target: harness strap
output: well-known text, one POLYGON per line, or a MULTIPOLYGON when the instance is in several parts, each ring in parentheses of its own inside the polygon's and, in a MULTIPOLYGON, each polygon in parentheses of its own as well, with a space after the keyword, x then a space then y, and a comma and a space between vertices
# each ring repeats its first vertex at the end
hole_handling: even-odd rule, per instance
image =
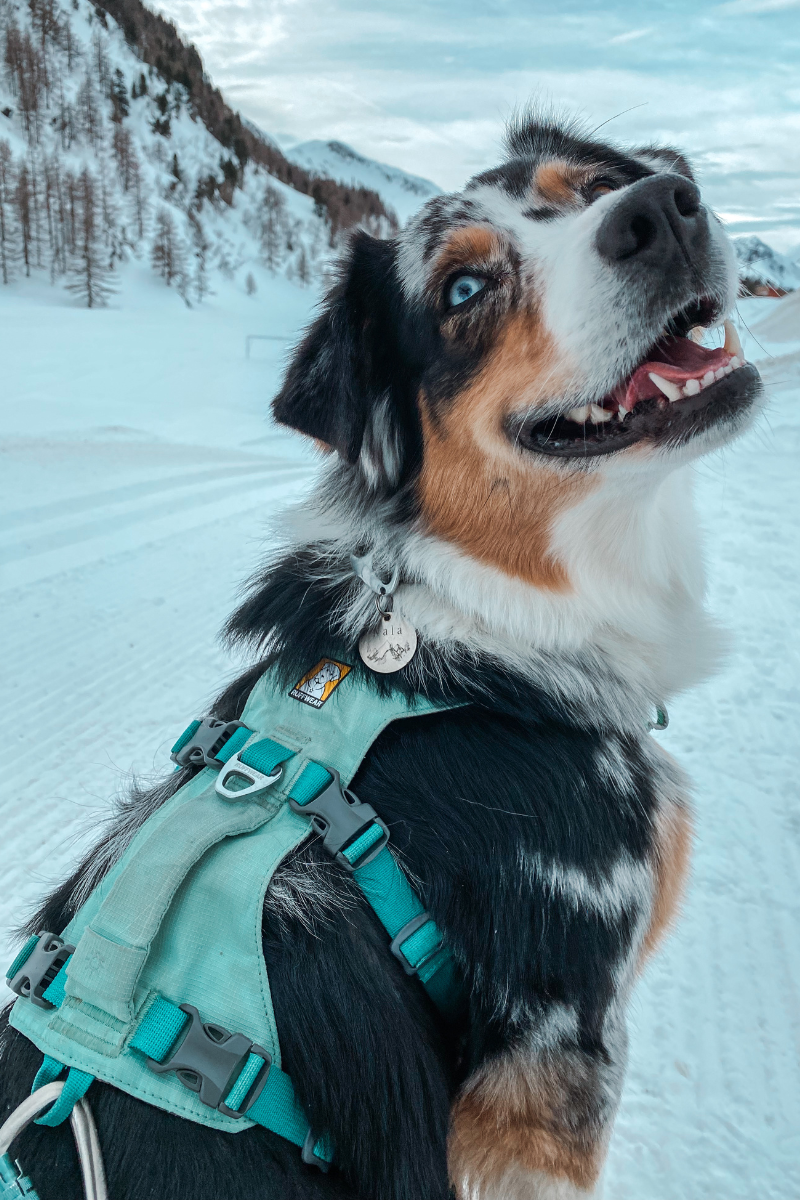
MULTIPOLYGON (((355 802, 365 813, 364 828, 341 846, 330 844, 328 836, 323 836, 323 846, 348 868, 391 939, 390 949, 408 975, 416 975, 432 1000, 445 1015, 454 1014, 460 1003, 459 982, 454 961, 444 942, 444 936, 425 909, 400 866, 388 848, 389 831, 371 807, 355 802)), ((296 754, 269 737, 245 744, 253 733, 241 723, 229 734, 230 724, 222 732, 227 738, 223 745, 214 744, 212 757, 207 753, 205 762, 227 764, 234 758, 266 777, 296 754)), ((331 789, 334 805, 354 808, 352 795, 341 790, 337 774, 310 759, 294 781, 287 795, 295 811, 312 818, 323 817, 317 831, 325 834, 336 819, 336 808, 313 813, 313 802, 331 789)), ((193 722, 176 742, 173 758, 190 746, 201 723, 193 722)), ((228 790, 235 767, 231 774, 225 774, 224 785, 228 790)))
MULTIPOLYGON (((444 936, 421 902, 402 869, 388 848, 388 830, 376 817, 350 844, 343 847, 340 853, 350 865, 355 880, 392 940, 390 949, 408 974, 415 974, 437 1007, 447 1015, 457 1009, 460 999, 455 963, 444 943, 444 936), (386 840, 375 855, 369 853, 386 835, 386 840)), ((288 794, 295 810, 300 812, 334 783, 334 776, 318 763, 308 762, 288 794)))
MULTIPOLYGON (((228 1116, 244 1116, 302 1148, 304 1160, 327 1170, 334 1153, 325 1139, 315 1139, 302 1107, 297 1099, 291 1079, 271 1058, 268 1052, 251 1044, 246 1060, 233 1076, 228 1066, 219 1106, 228 1116)), ((161 996, 156 996, 148 1006, 125 1052, 136 1051, 148 1057, 148 1064, 198 1075, 198 1089, 203 1099, 200 1067, 204 1064, 198 1061, 196 1073, 190 1060, 184 1068, 169 1066, 176 1045, 175 1060, 179 1059, 187 1035, 196 1022, 192 1013, 161 996)), ((95 1077, 76 1068, 67 1068, 56 1059, 46 1055, 32 1085, 32 1092, 54 1081, 66 1070, 67 1078, 62 1094, 35 1123, 55 1127, 68 1118, 74 1106, 85 1094, 95 1077)), ((44 999, 59 1008, 65 999, 66 963, 44 993, 44 999)), ((226 1074, 226 1065, 223 1059, 222 1070, 226 1074)))

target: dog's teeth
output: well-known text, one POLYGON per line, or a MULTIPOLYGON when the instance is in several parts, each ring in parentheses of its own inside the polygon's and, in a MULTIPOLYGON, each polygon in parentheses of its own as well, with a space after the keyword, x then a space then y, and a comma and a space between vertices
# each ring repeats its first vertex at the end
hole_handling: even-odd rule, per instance
POLYGON ((700 392, 701 388, 700 382, 695 378, 690 378, 684 386, 684 394, 687 396, 691 396, 696 395, 700 392))
POLYGON ((729 363, 723 370, 723 374, 726 376, 732 373, 734 368, 729 363))
POLYGON ((590 409, 589 405, 574 408, 566 413, 566 419, 582 424, 588 420, 590 409))
POLYGON ((613 415, 613 413, 596 404, 592 404, 590 407, 590 412, 592 423, 603 423, 611 419, 613 415))
POLYGON ((704 388, 710 386, 715 380, 715 375, 713 371, 707 371, 701 379, 701 383, 704 388))
POLYGON ((717 381, 723 378, 725 374, 725 368, 718 368, 714 373, 714 377, 717 381))
POLYGON ((650 372, 648 377, 671 402, 678 400, 681 396, 681 390, 673 383, 664 379, 657 374, 650 372))
POLYGON ((744 357, 740 340, 737 330, 730 320, 725 320, 724 325, 725 334, 724 347, 726 352, 741 359, 744 357))
POLYGON ((689 336, 696 344, 702 344, 705 331, 703 327, 698 326, 691 329, 689 336))
POLYGON ((731 359, 730 366, 733 370, 738 369, 742 364, 742 360, 739 356, 735 356, 731 359))

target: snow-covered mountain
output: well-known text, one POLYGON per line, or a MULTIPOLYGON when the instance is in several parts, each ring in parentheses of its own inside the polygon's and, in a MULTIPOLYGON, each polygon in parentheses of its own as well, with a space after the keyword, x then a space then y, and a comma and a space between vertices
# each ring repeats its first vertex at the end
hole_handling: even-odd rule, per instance
POLYGON ((739 266, 739 273, 744 288, 747 292, 758 294, 761 289, 768 289, 780 294, 800 288, 800 266, 776 251, 755 235, 734 237, 733 242, 739 266))
POLYGON ((375 191, 394 212, 401 223, 405 223, 427 199, 442 193, 442 189, 430 180, 410 174, 400 169, 363 156, 347 145, 338 141, 310 140, 285 149, 286 157, 313 173, 326 176, 346 185, 355 185, 375 191))
POLYGON ((235 279, 249 291, 256 287, 255 273, 282 274, 304 285, 322 274, 346 229, 357 222, 385 235, 396 225, 377 193, 326 179, 286 159, 275 143, 233 113, 205 75, 196 49, 183 43, 173 25, 133 0, 0 0, 0 284, 39 278, 70 289, 79 303, 101 306, 120 285, 127 263, 147 263, 190 304, 200 302, 219 278, 235 279))

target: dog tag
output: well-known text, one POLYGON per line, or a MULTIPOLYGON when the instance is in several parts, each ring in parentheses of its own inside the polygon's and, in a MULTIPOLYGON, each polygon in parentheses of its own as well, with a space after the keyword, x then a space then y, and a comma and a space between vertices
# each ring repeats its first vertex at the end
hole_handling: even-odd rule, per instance
POLYGON ((392 673, 399 670, 412 660, 417 648, 417 634, 415 628, 398 613, 383 615, 378 628, 363 635, 359 643, 359 652, 363 661, 369 668, 377 673, 392 673))

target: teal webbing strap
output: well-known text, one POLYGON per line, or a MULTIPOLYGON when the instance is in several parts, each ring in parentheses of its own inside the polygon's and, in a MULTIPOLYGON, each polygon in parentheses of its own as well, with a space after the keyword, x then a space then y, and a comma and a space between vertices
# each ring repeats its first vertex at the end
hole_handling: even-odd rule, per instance
POLYGON ((35 1124, 56 1127, 69 1117, 75 1104, 83 1097, 94 1079, 92 1075, 75 1068, 67 1068, 57 1060, 46 1055, 32 1085, 32 1092, 56 1079, 67 1069, 67 1078, 61 1094, 45 1113, 36 1119, 35 1124))
MULTIPOLYGON (((359 861, 385 836, 380 826, 373 822, 341 852, 353 867, 354 878, 394 943, 405 927, 419 918, 428 917, 424 907, 388 848, 384 846, 375 857, 360 866, 359 861)), ((453 1013, 460 1001, 457 973, 451 955, 443 944, 443 935, 431 917, 417 924, 392 949, 401 953, 410 968, 410 973, 415 973, 438 1008, 446 1014, 453 1013)), ((332 782, 333 777, 323 766, 309 761, 289 792, 290 799, 302 806, 317 798, 332 782)))
POLYGON ((39 935, 32 935, 21 949, 6 972, 6 978, 10 980, 12 979, 28 959, 39 942, 39 935))
MULTIPOLYGON (((270 738, 263 738, 249 745, 240 753, 239 758, 241 762, 267 775, 271 773, 275 767, 292 758, 296 752, 285 747, 270 738)), ((223 749, 223 753, 227 752, 228 747, 242 730, 238 730, 231 738, 223 749)), ((226 761, 231 756, 226 754, 226 761)))
POLYGON ((190 724, 183 732, 172 747, 170 753, 175 754, 179 752, 191 739, 195 732, 200 728, 201 722, 198 720, 193 720, 190 724))
MULTIPOLYGON (((290 1077, 274 1063, 270 1067, 263 1088, 255 1101, 245 1113, 248 1118, 299 1146, 304 1147, 309 1137, 310 1126, 296 1097, 290 1077)), ((183 1010, 159 995, 147 1010, 130 1042, 132 1048, 159 1062, 165 1060, 190 1018, 183 1010)), ((251 1051, 241 1070, 224 1099, 225 1106, 237 1112, 265 1064, 265 1058, 251 1051)), ((323 1147, 314 1151, 318 1156, 329 1162, 332 1158, 323 1147)))
POLYGON ((253 732, 243 725, 236 730, 217 753, 216 757, 224 763, 245 745, 249 737, 251 737, 253 732))

